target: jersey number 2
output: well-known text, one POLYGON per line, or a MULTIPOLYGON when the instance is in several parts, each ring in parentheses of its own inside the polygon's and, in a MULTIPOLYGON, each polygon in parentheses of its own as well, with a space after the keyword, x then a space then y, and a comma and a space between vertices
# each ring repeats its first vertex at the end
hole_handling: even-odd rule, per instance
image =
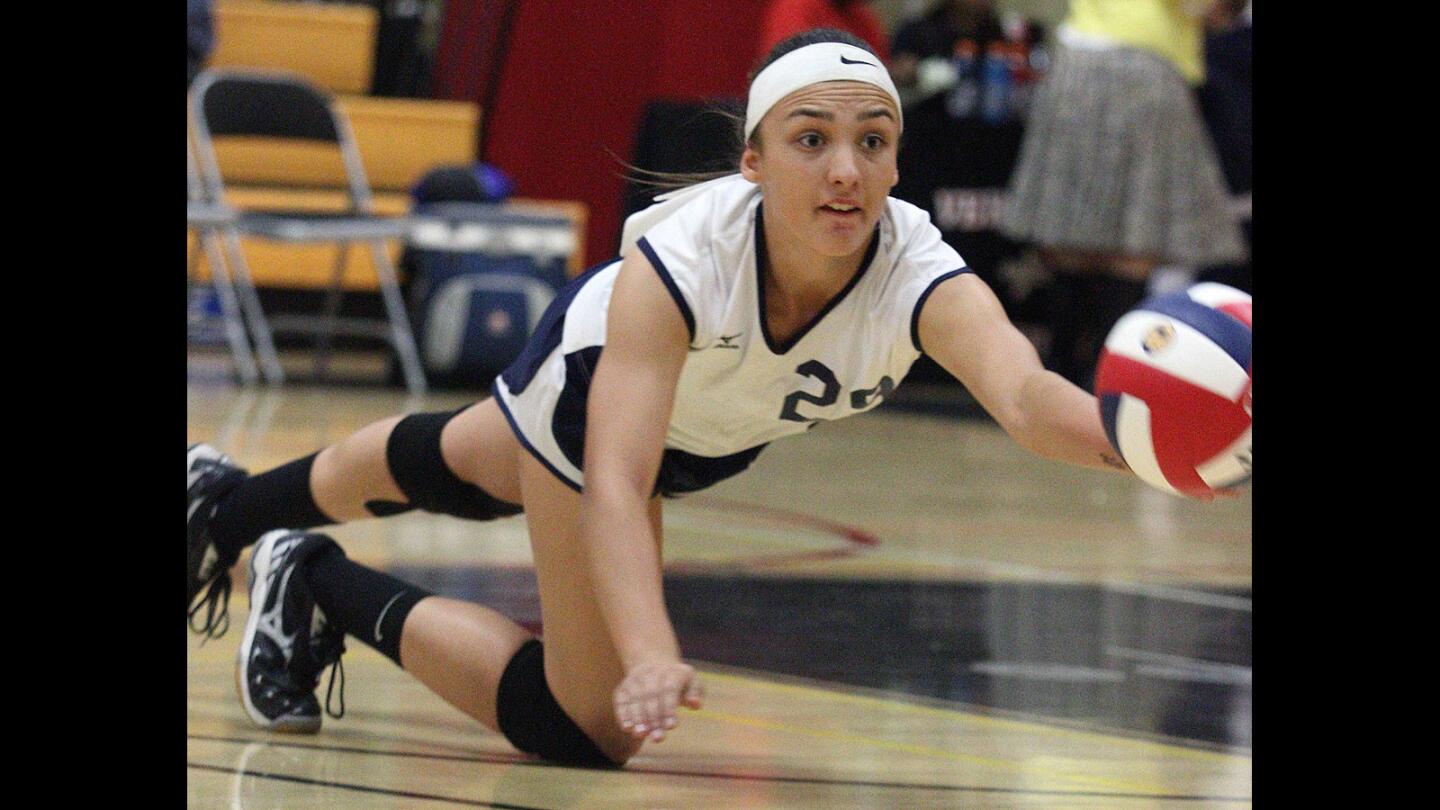
MULTIPOLYGON (((797 367, 796 372, 804 376, 818 379, 825 386, 819 397, 800 389, 786 396, 779 418, 784 420, 815 423, 819 418, 808 418, 799 414, 797 408, 800 402, 806 402, 822 407, 832 405, 839 397, 841 386, 833 371, 817 360, 810 360, 797 367)), ((885 397, 893 392, 894 386, 892 379, 885 375, 875 388, 855 391, 851 395, 851 406, 857 410, 865 407, 873 396, 885 397)))

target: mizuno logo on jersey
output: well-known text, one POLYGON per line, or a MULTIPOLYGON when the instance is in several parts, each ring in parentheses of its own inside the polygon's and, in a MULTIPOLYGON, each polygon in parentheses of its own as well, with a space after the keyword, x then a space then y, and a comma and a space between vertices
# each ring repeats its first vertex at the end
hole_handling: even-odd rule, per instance
POLYGON ((721 342, 702 347, 689 347, 691 352, 717 348, 739 350, 741 347, 732 342, 740 337, 744 333, 736 333, 738 334, 727 336, 722 335, 718 337, 721 342))

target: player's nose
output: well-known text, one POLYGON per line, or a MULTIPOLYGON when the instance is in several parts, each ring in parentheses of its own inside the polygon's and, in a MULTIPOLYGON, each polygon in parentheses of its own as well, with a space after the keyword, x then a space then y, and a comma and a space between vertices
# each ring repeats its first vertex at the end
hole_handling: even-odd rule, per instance
POLYGON ((859 178, 859 168, 854 149, 851 145, 841 144, 832 151, 827 168, 827 178, 834 186, 847 187, 855 184, 859 178))

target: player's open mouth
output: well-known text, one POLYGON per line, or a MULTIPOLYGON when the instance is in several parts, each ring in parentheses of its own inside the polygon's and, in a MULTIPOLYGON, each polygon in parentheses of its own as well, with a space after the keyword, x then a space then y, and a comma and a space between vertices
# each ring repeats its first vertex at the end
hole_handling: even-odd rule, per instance
POLYGON ((844 216, 858 216, 863 213, 862 209, 857 205, 849 203, 840 203, 832 202, 824 205, 820 206, 820 210, 827 213, 844 216))

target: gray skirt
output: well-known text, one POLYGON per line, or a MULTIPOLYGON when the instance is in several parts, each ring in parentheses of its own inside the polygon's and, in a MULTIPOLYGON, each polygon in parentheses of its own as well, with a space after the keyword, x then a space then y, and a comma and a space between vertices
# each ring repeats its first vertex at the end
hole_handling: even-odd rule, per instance
POLYGON ((1001 228, 1010 237, 1042 246, 1155 257, 1163 263, 1198 267, 1238 262, 1246 256, 1240 228, 1227 210, 1228 193, 1211 142, 1188 83, 1163 57, 1131 48, 1092 50, 1060 46, 1055 62, 1036 91, 1001 228))

